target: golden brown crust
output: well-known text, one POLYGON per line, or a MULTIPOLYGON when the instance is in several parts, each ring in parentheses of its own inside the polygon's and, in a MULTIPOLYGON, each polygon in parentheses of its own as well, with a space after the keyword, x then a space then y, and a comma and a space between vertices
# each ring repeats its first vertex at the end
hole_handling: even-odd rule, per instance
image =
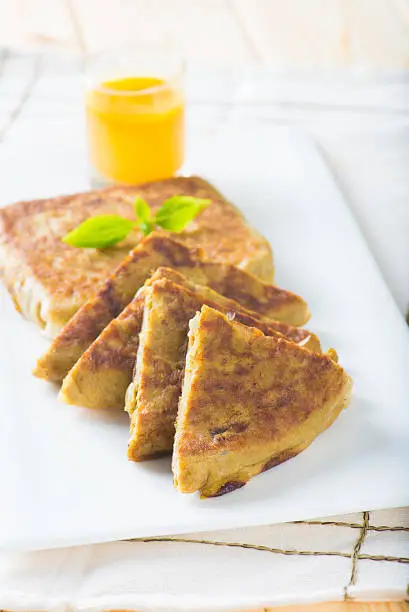
POLYGON ((126 390, 131 380, 139 341, 139 334, 142 322, 144 303, 143 287, 137 295, 116 319, 113 319, 75 364, 64 379, 59 395, 60 399, 66 403, 90 408, 105 409, 123 409, 126 390))
POLYGON ((139 342, 139 334, 141 330, 145 297, 145 287, 156 280, 165 278, 174 272, 169 269, 160 267, 138 292, 133 300, 128 304, 117 318, 113 319, 78 360, 64 379, 59 398, 66 403, 97 409, 116 409, 123 410, 126 390, 131 381, 139 342))
POLYGON ((182 232, 178 234, 178 239, 190 248, 199 246, 203 249, 206 259, 217 262, 229 263, 245 270, 268 282, 273 281, 273 270, 271 249, 268 241, 255 230, 248 225, 240 211, 223 197, 217 189, 202 178, 195 176, 189 177, 177 177, 160 182, 160 195, 158 199, 156 183, 149 183, 138 187, 138 192, 155 208, 159 207, 163 200, 174 195, 193 195, 197 197, 212 199, 212 204, 182 232), (242 247, 246 243, 245 256, 242 247))
POLYGON ((63 243, 61 238, 87 218, 99 214, 116 214, 133 219, 134 215, 132 203, 136 195, 145 198, 155 211, 167 197, 175 195, 190 195, 212 199, 212 205, 200 215, 178 236, 180 241, 189 247, 202 246, 208 258, 238 265, 267 280, 271 280, 273 271, 271 251, 267 241, 247 224, 242 215, 209 184, 198 177, 176 177, 169 179, 137 186, 116 186, 90 192, 14 204, 0 210, 0 264, 3 268, 5 284, 24 315, 40 324, 50 334, 62 327, 88 298, 97 291, 107 277, 141 239, 140 231, 134 230, 119 246, 101 251, 93 249, 76 249, 63 243), (244 261, 241 245, 246 242, 246 258, 244 261), (219 227, 223 227, 223 233, 219 233, 219 227))
MULTIPOLYGON (((148 281, 149 285, 164 278, 162 286, 168 288, 170 292, 176 293, 174 289, 174 284, 178 285, 186 290, 190 291, 200 305, 207 304, 225 313, 229 313, 231 317, 238 317, 239 321, 245 325, 257 327, 266 335, 271 335, 271 330, 278 332, 293 342, 302 343, 304 347, 317 352, 321 352, 320 342, 317 336, 308 330, 280 320, 276 320, 274 316, 265 315, 265 304, 260 304, 260 312, 248 308, 248 303, 257 303, 252 296, 260 291, 260 286, 276 291, 281 294, 285 293, 293 295, 279 288, 263 283, 251 275, 231 266, 226 266, 222 264, 213 264, 203 261, 193 268, 180 267, 179 269, 159 267, 156 274, 148 281), (240 296, 240 300, 233 299, 232 295, 240 296), (235 273, 240 271, 240 277, 235 273), (223 275, 223 282, 219 281, 223 275)), ((274 313, 274 298, 270 301, 269 312, 274 313)))
MULTIPOLYGON (((144 304, 144 291, 142 287, 136 296, 117 318, 113 319, 78 360, 68 373, 63 382, 60 397, 64 402, 96 409, 123 409, 126 389, 131 382, 139 341, 139 334, 141 330, 144 304)), ((259 325, 268 335, 270 327, 296 342, 302 342, 315 350, 320 351, 319 341, 315 336, 306 330, 261 317, 256 313, 247 311, 238 303, 220 295, 208 287, 200 286, 190 282, 177 270, 160 266, 150 279, 145 283, 145 287, 161 279, 173 281, 168 287, 177 285, 179 293, 190 292, 194 297, 195 308, 199 309, 204 302, 231 313, 240 312, 240 320, 250 325, 259 325)), ((182 268, 186 275, 195 276, 195 270, 182 268)), ((199 277, 204 280, 202 272, 199 277)))
POLYGON ((300 296, 286 290, 281 289, 275 285, 271 285, 236 267, 228 264, 222 265, 204 260, 202 272, 209 281, 201 282, 200 274, 201 270, 195 270, 196 278, 190 279, 195 283, 208 285, 217 292, 241 304, 247 309, 269 318, 296 326, 304 325, 310 317, 308 306, 300 296))
POLYGON ((171 452, 173 444, 174 428, 186 354, 189 321, 204 304, 222 312, 242 324, 255 327, 268 336, 284 337, 280 331, 284 329, 291 338, 300 341, 309 341, 310 333, 304 330, 259 317, 232 300, 224 297, 207 287, 195 285, 185 281, 178 272, 169 270, 167 276, 152 283, 146 292, 145 308, 133 382, 127 396, 126 409, 131 416, 131 434, 128 449, 128 456, 131 460, 138 461, 171 452))
POLYGON ((90 216, 101 214, 118 214, 132 219, 133 213, 131 204, 113 196, 107 198, 95 192, 45 200, 18 203, 0 210, 0 264, 3 270, 5 284, 26 317, 34 319, 50 333, 65 324, 91 294, 95 292, 107 277, 140 240, 139 232, 132 232, 121 245, 104 251, 93 249, 76 249, 62 242, 61 238, 90 216), (34 312, 33 301, 37 308, 37 317, 34 312))
POLYGON ((178 242, 157 234, 153 233, 142 241, 117 268, 114 274, 107 279, 99 292, 84 304, 55 338, 47 352, 38 360, 37 365, 33 373, 37 376, 49 380, 62 380, 89 346, 112 320, 120 314, 133 298, 135 294, 154 270, 160 265, 194 267, 201 256, 201 251, 194 248, 190 249, 178 242))
MULTIPOLYGON (((60 332, 45 355, 39 359, 34 374, 47 380, 62 380, 75 363, 113 318, 117 317, 123 309, 133 298, 136 292, 153 271, 162 266, 177 268, 188 277, 201 284, 207 284, 225 292, 226 296, 240 294, 245 307, 248 302, 259 304, 263 316, 267 311, 270 318, 275 311, 280 319, 286 321, 286 311, 289 319, 293 320, 296 312, 299 320, 303 320, 308 314, 308 307, 301 298, 274 286, 269 286, 252 275, 227 264, 214 264, 203 259, 203 253, 201 249, 187 247, 178 241, 162 234, 153 233, 142 241, 117 268, 107 280, 97 294, 88 300, 60 332), (287 294, 286 305, 283 300, 283 294, 287 294), (279 297, 277 302, 274 297, 276 293, 279 297)), ((287 335, 286 327, 282 326, 282 331, 287 335)), ((294 331, 294 335, 299 335, 299 331, 294 331)))
POLYGON ((229 320, 221 313, 204 306, 192 321, 182 394, 179 404, 173 459, 173 467, 176 485, 181 492, 201 491, 204 496, 219 495, 242 483, 246 483, 251 477, 296 454, 306 447, 335 420, 348 401, 352 382, 345 371, 328 356, 315 354, 282 338, 264 336, 260 331, 229 320))

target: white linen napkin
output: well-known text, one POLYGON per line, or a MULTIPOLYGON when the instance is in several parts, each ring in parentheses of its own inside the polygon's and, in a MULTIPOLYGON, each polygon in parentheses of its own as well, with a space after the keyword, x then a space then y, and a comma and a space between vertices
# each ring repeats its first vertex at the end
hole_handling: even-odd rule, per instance
POLYGON ((341 516, 321 520, 233 530, 98 545, 14 555, 0 556, 0 608, 20 612, 33 610, 89 612, 104 610, 133 610, 154 612, 189 611, 202 612, 253 609, 279 605, 349 599, 404 599, 409 578, 409 509, 401 509, 341 516))

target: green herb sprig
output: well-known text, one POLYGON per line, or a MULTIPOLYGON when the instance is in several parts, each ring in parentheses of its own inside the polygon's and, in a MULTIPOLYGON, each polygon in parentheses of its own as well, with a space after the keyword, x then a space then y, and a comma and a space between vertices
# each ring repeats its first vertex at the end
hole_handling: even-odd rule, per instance
POLYGON ((143 198, 137 196, 134 202, 134 209, 137 221, 131 220, 118 215, 98 215, 91 217, 63 237, 62 241, 71 246, 79 248, 93 248, 102 249, 111 247, 124 240, 133 229, 139 228, 145 237, 158 227, 173 232, 180 232, 200 213, 211 203, 211 199, 203 199, 190 196, 172 196, 164 202, 154 216, 149 205, 143 198))

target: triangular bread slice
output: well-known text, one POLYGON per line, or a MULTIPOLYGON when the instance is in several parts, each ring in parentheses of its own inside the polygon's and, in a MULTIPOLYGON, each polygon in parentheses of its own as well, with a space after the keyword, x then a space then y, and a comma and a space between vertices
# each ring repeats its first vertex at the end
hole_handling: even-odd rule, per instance
POLYGON ((327 355, 313 353, 282 338, 264 336, 258 329, 247 327, 204 305, 201 310, 190 323, 189 342, 182 393, 179 404, 172 464, 175 485, 180 492, 191 493, 199 490, 204 497, 221 495, 242 486, 252 477, 296 455, 304 449, 323 431, 331 425, 348 402, 352 384, 346 372, 327 355))
POLYGON ((309 317, 308 306, 302 298, 294 294, 263 282, 251 274, 229 264, 209 262, 203 259, 202 249, 190 248, 163 234, 153 233, 141 242, 107 280, 100 290, 83 305, 56 337, 47 351, 38 361, 33 373, 40 378, 53 381, 61 381, 85 351, 111 321, 128 305, 148 277, 160 266, 175 268, 198 284, 208 285, 226 296, 239 301, 246 307, 271 318, 295 325, 303 325, 309 317))
POLYGON ((100 290, 82 306, 55 338, 47 351, 38 361, 33 373, 37 377, 52 381, 61 381, 85 351, 110 322, 113 318, 117 317, 130 302, 152 272, 162 265, 173 267, 194 267, 203 255, 201 249, 190 249, 178 242, 166 237, 153 233, 140 243, 116 269, 114 273, 108 278, 100 290))
POLYGON ((207 287, 193 285, 183 281, 175 282, 165 278, 156 281, 146 288, 144 313, 133 381, 127 392, 125 408, 131 416, 131 431, 128 449, 128 457, 132 460, 139 461, 172 452, 174 432, 174 425, 181 388, 187 343, 187 336, 190 320, 201 307, 206 304, 228 315, 243 324, 259 328, 264 334, 283 338, 284 334, 291 340, 312 346, 316 350, 320 351, 320 345, 317 337, 305 330, 259 317, 254 313, 246 310, 238 303, 224 297, 207 287))
MULTIPOLYGON (((245 312, 244 308, 232 300, 223 297, 207 287, 201 287, 189 282, 185 277, 174 269, 160 267, 138 292, 136 296, 117 318, 113 319, 75 364, 64 379, 60 393, 60 399, 66 403, 97 409, 124 409, 126 389, 131 382, 139 341, 139 334, 141 330, 145 299, 146 287, 161 279, 172 280, 180 286, 199 293, 196 302, 198 308, 206 301, 224 303, 224 310, 234 311, 239 309, 245 312)), ((268 319, 248 311, 248 315, 256 318, 265 319, 266 323, 296 342, 302 342, 316 350, 320 350, 318 338, 306 330, 268 319)))
POLYGON ((146 288, 155 281, 164 278, 176 278, 183 282, 184 277, 170 268, 160 267, 156 271, 139 290, 133 300, 128 304, 117 318, 113 319, 77 361, 64 379, 59 395, 59 399, 66 403, 96 409, 124 409, 126 390, 131 382, 139 343, 139 336, 142 325, 146 288))

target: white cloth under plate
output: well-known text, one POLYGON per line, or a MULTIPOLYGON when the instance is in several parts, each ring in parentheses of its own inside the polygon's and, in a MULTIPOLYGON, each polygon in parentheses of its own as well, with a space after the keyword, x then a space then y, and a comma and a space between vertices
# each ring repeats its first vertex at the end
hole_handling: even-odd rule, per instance
MULTIPOLYGON (((409 510, 404 508, 328 518, 317 521, 186 535, 173 541, 123 542, 0 557, 0 608, 25 612, 32 609, 89 611, 114 609, 161 610, 235 610, 285 604, 350 598, 365 599, 404 599, 409 578, 409 510)), ((360 87, 352 102, 364 107, 370 104, 377 107, 378 115, 358 113, 336 119, 332 108, 310 111, 308 104, 319 102, 325 92, 325 104, 332 105, 331 88, 321 88, 318 98, 309 93, 305 97, 308 106, 296 106, 300 87, 291 85, 286 89, 284 78, 281 84, 291 104, 287 106, 269 107, 269 97, 260 105, 254 83, 243 85, 231 100, 203 98, 209 92, 222 91, 202 81, 195 94, 192 113, 199 122, 220 120, 295 121, 308 126, 321 147, 367 239, 402 313, 406 311, 409 301, 409 190, 409 124, 402 112, 402 88, 365 88, 360 87), (383 106, 392 112, 383 116, 383 106)), ((24 102, 24 92, 35 60, 24 57, 6 65, 0 85, 0 130, 6 142, 25 134, 33 121, 60 122, 62 118, 72 119, 72 101, 77 98, 75 73, 64 76, 61 65, 57 62, 58 84, 53 74, 37 83, 40 87, 31 91, 29 103, 24 102)), ((345 86, 342 103, 352 99, 345 86)))
POLYGON ((58 612, 98 612, 102 610, 134 610, 150 612, 194 611, 205 612, 267 608, 278 605, 349 599, 404 599, 409 578, 409 509, 401 509, 332 517, 315 521, 185 535, 181 537, 163 538, 134 542, 121 542, 0 557, 0 605, 4 609, 20 612, 35 610, 58 612))

